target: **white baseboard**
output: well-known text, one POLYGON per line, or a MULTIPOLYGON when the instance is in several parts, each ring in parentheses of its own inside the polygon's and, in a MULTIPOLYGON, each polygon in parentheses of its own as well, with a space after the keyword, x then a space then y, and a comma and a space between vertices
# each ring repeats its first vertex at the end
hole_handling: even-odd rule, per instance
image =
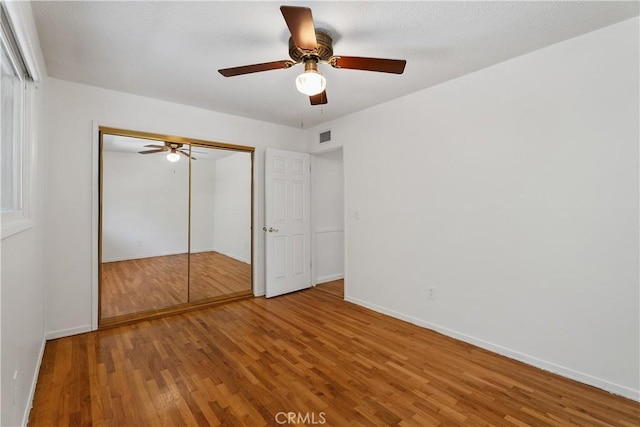
POLYGON ((233 254, 228 253, 218 250, 215 251, 227 257, 228 257, 246 264, 251 264, 251 260, 250 259, 248 260, 240 256, 237 256, 233 254))
POLYGON ((316 285, 336 280, 342 279, 344 278, 344 274, 342 273, 338 273, 340 274, 327 275, 319 277, 316 278, 316 285))
POLYGON ((60 338, 89 332, 92 330, 91 325, 86 325, 84 326, 55 331, 51 331, 45 334, 45 340, 51 340, 60 338))
POLYGON ((44 354, 46 344, 46 340, 43 336, 43 338, 40 349, 36 366, 32 380, 26 407, 24 412, 22 421, 21 425, 26 427, 29 419, 30 411, 32 408, 35 394, 36 386, 42 362, 44 354))
POLYGON ((214 252, 216 251, 214 248, 194 249, 192 247, 191 252, 192 253, 201 253, 210 252, 214 252))
POLYGON ((155 253, 139 254, 127 256, 109 257, 103 257, 103 263, 114 262, 126 261, 140 259, 152 258, 166 256, 181 255, 185 255, 188 253, 186 249, 185 251, 155 253))
MULTIPOLYGON (((179 252, 158 253, 150 254, 140 254, 133 256, 116 257, 106 258, 102 259, 104 263, 113 262, 126 261, 138 259, 154 258, 157 257, 179 255, 186 255, 189 253, 186 251, 179 252)), ((246 259, 242 257, 211 248, 209 249, 205 248, 205 249, 192 250, 191 253, 196 253, 217 252, 221 254, 236 260, 247 264, 251 263, 250 259, 246 259)))
POLYGON ((611 393, 636 401, 640 402, 640 391, 621 385, 541 359, 502 346, 429 322, 355 298, 345 295, 345 301, 353 303, 383 314, 435 331, 447 336, 522 362, 527 364, 585 384, 590 385, 611 393))

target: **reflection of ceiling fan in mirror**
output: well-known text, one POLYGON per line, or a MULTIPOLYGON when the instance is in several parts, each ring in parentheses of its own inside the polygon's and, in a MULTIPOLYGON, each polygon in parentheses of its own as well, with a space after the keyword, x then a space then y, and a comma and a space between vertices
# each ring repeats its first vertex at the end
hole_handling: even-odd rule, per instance
POLYGON ((403 73, 406 64, 405 60, 334 55, 332 38, 325 32, 316 29, 312 17, 311 9, 305 7, 281 6, 280 9, 291 34, 289 42, 289 55, 292 59, 221 69, 217 71, 224 76, 229 77, 279 69, 286 69, 298 64, 304 64, 304 71, 296 80, 296 86, 299 91, 309 96, 311 105, 321 105, 327 103, 326 89, 326 80, 318 70, 318 64, 327 64, 337 69, 348 69, 399 74, 403 73))
MULTIPOLYGON (((164 141, 164 146, 153 144, 146 145, 143 147, 149 147, 155 149, 138 152, 141 154, 153 154, 157 153, 168 152, 167 156, 167 160, 171 162, 177 162, 180 158, 180 154, 188 158, 189 156, 189 151, 181 147, 185 144, 179 143, 168 142, 164 141)), ((191 159, 197 160, 195 157, 191 156, 191 159)))

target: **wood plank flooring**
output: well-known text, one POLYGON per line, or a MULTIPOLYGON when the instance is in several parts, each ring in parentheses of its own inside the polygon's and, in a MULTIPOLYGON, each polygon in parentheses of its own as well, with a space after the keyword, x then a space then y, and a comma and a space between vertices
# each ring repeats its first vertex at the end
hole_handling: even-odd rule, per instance
POLYGON ((169 256, 153 257, 104 263, 102 265, 102 277, 100 285, 101 299, 101 315, 103 319, 127 314, 168 307, 188 302, 188 254, 178 254, 169 256))
POLYGON ((191 253, 189 292, 191 302, 223 295, 227 295, 243 291, 251 290, 251 265, 234 259, 217 252, 191 253))
POLYGON ((183 254, 103 263, 102 268, 101 295, 101 317, 104 319, 174 306, 180 304, 234 293, 251 289, 251 266, 216 252, 192 253, 190 266, 191 274, 188 281, 188 254, 183 254))
POLYGON ((302 425, 353 426, 527 426, 639 426, 640 404, 575 382, 346 302, 319 287, 272 299, 258 298, 47 342, 29 426, 151 426, 210 425, 245 426, 282 425, 288 411, 302 425))
POLYGON ((338 280, 323 283, 316 286, 316 289, 321 290, 319 291, 327 292, 344 300, 344 282, 343 278, 338 280))

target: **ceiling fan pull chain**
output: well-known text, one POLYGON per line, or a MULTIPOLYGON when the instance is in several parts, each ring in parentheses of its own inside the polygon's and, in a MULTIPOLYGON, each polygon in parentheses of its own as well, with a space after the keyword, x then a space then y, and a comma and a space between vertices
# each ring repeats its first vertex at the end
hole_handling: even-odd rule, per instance
POLYGON ((300 125, 302 131, 304 128, 304 110, 305 100, 307 97, 303 95, 300 99, 301 99, 300 118, 300 125))

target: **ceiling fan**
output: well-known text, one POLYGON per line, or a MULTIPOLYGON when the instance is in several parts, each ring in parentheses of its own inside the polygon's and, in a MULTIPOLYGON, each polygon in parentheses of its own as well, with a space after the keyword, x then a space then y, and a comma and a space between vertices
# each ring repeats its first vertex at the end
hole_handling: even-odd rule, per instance
MULTIPOLYGON (((189 158, 189 151, 181 147, 185 144, 180 143, 176 143, 164 141, 164 146, 154 144, 144 145, 144 147, 149 147, 155 149, 138 152, 141 154, 151 154, 165 152, 169 152, 167 155, 167 159, 171 162, 177 162, 180 158, 180 154, 188 158, 189 158)), ((191 160, 197 160, 195 157, 191 156, 191 160)))
POLYGON ((304 63, 305 71, 296 78, 296 85, 299 91, 309 96, 311 105, 327 104, 326 85, 326 80, 318 70, 318 64, 328 64, 335 68, 351 69, 399 74, 403 73, 406 64, 406 60, 376 58, 333 55, 332 38, 326 33, 315 28, 310 7, 281 6, 280 9, 291 34, 289 41, 289 55, 292 59, 222 69, 218 70, 224 77, 229 77, 278 69, 286 69, 298 64, 304 63))

